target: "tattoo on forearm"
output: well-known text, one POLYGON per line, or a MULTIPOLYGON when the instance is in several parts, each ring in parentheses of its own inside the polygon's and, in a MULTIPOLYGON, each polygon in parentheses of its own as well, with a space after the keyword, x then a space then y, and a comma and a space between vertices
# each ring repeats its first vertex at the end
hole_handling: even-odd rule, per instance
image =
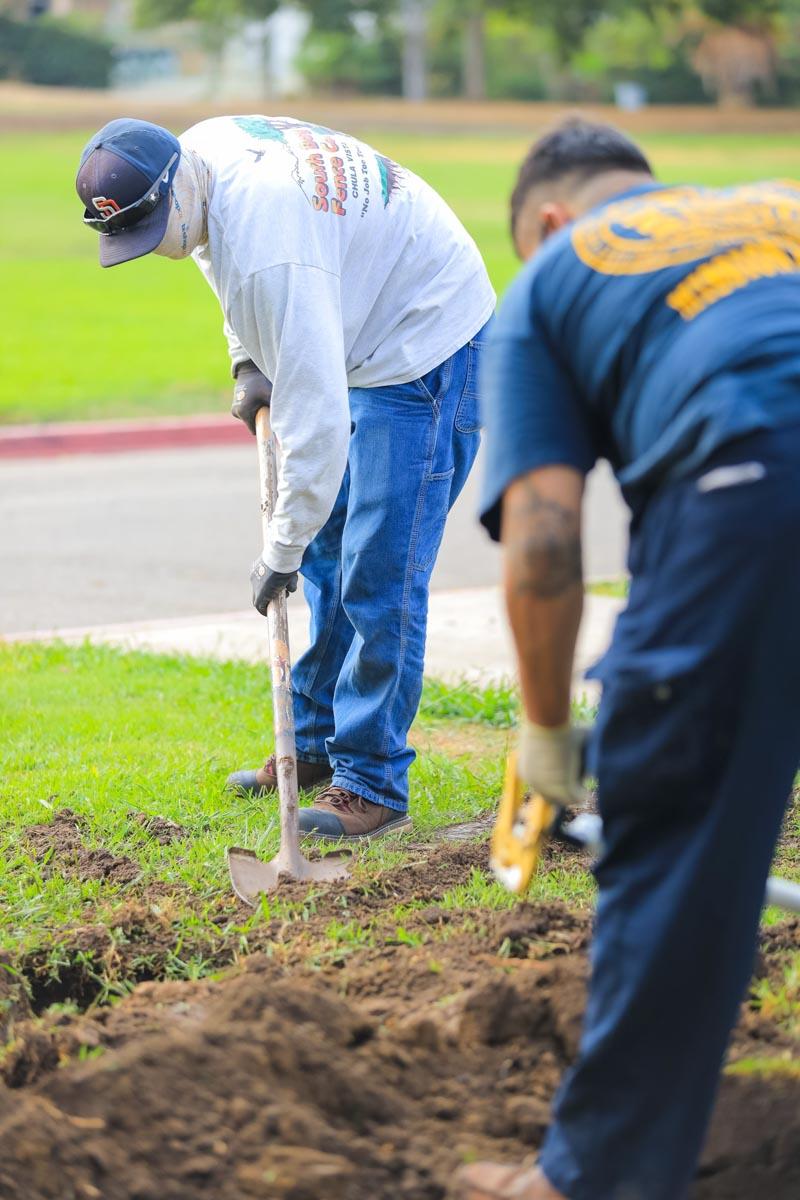
POLYGON ((505 517, 504 537, 507 542, 514 589, 518 594, 531 593, 542 599, 555 598, 582 582, 582 562, 578 515, 574 511, 541 495, 531 483, 526 481, 525 489, 505 517))

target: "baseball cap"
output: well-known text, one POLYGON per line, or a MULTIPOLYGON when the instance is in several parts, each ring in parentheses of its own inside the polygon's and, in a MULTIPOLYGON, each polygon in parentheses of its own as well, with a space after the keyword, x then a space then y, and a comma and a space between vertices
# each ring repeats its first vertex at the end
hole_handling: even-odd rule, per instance
POLYGON ((76 189, 85 206, 83 222, 100 233, 100 265, 107 267, 140 257, 154 250, 164 237, 169 217, 169 204, 164 202, 178 166, 181 148, 177 138, 163 127, 133 118, 119 118, 108 123, 88 142, 82 153, 76 180, 76 189))

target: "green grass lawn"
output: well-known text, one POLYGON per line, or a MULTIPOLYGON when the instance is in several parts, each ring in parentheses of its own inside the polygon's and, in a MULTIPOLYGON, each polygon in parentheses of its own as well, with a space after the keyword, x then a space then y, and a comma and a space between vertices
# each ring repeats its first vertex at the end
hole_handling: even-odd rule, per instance
MULTIPOLYGON (((0 644, 0 970, 55 981, 79 970, 98 1000, 125 993, 140 978, 195 978, 215 971, 249 949, 269 947, 269 922, 306 920, 321 893, 273 897, 248 916, 234 903, 226 873, 225 850, 231 844, 244 845, 269 858, 279 845, 276 802, 257 802, 226 795, 222 787, 232 767, 257 763, 271 743, 271 704, 264 667, 119 651, 104 647, 0 644), (107 852, 133 869, 136 879, 87 878, 67 855, 35 848, 29 827, 50 823, 65 808, 77 815, 82 849, 107 852), (137 935, 142 927, 165 931, 157 962, 137 959, 137 935), (182 827, 177 839, 163 845, 144 829, 141 818, 165 817, 182 827), (115 953, 91 951, 93 931, 100 931, 115 953)), ((427 680, 412 737, 419 753, 411 775, 412 834, 362 848, 354 858, 354 879, 368 891, 395 868, 418 867, 435 850, 437 829, 490 813, 499 796, 516 699, 510 688, 452 688, 427 680)), ((547 851, 526 898, 589 907, 595 895, 586 860, 553 844, 547 851)), ((510 908, 516 901, 477 866, 439 898, 440 907, 469 922, 488 910, 510 908)), ((419 937, 406 929, 425 900, 406 901, 383 909, 374 929, 355 928, 344 910, 326 941, 358 946, 368 937, 419 937)), ((783 1024, 798 1029, 800 958, 789 957, 782 978, 759 982, 754 1001, 783 1024)), ((794 805, 775 868, 790 878, 800 879, 800 804, 794 805)), ((764 918, 772 924, 783 914, 769 909, 764 918)), ((0 985, 0 1030, 4 999, 0 985)))
MULTIPOLYGON (((73 178, 85 135, 0 136, 0 253, 4 315, 0 337, 0 422, 227 410, 230 383, 218 303, 192 263, 173 263, 152 257, 104 272, 97 264, 94 235, 83 228, 73 178)), ((527 140, 517 137, 374 134, 361 130, 364 137, 430 181, 454 208, 478 241, 497 290, 503 290, 517 269, 507 236, 507 198, 527 140)), ((787 135, 689 135, 652 135, 645 144, 664 180, 722 184, 773 176, 800 177, 800 141, 787 135)))
MULTIPOLYGON (((245 918, 235 903, 227 877, 225 849, 240 844, 270 858, 278 847, 277 805, 226 795, 223 782, 233 766, 256 764, 270 746, 272 720, 265 668, 84 646, 0 645, 0 969, 54 980, 77 968, 92 981, 92 995, 102 999, 125 993, 142 974, 177 979, 203 976, 257 945, 271 919, 301 920, 316 904, 314 892, 299 899, 277 895, 245 918), (79 820, 82 849, 107 852, 135 867, 136 879, 85 878, 68 855, 35 847, 26 830, 50 822, 66 808, 79 820), (167 930, 158 966, 141 964, 129 951, 140 922, 167 930), (142 826, 142 816, 171 819, 183 828, 178 839, 163 845, 142 826), (94 929, 129 954, 118 957, 81 949, 94 929)), ((385 871, 423 862, 441 827, 472 820, 493 810, 500 791, 516 698, 509 688, 449 688, 428 680, 412 736, 419 753, 411 772, 413 832, 360 849, 354 860, 354 878, 370 889, 385 871)), ((590 905, 594 890, 583 859, 557 851, 535 878, 528 898, 590 905)), ((478 869, 442 896, 442 907, 454 911, 510 908, 516 901, 478 869)), ((421 901, 390 906, 381 919, 395 938, 421 901)), ((345 917, 336 939, 349 938, 345 917)))
MULTIPOLYGON (((37 861, 22 832, 68 807, 80 818, 84 843, 133 860, 141 870, 141 886, 155 882, 178 893, 174 905, 178 927, 196 931, 218 914, 219 897, 229 897, 224 850, 230 844, 245 845, 270 858, 279 843, 275 802, 254 802, 224 794, 224 781, 231 768, 260 762, 271 744, 271 701, 265 669, 244 664, 121 652, 105 648, 0 644, 0 950, 19 954, 50 941, 56 951, 63 932, 99 912, 113 925, 113 907, 124 898, 125 889, 104 880, 82 881, 55 862, 37 861), (166 817, 185 827, 186 837, 165 846, 152 839, 135 819, 136 814, 166 817)), ((509 725, 516 709, 509 689, 474 690, 427 683, 414 737, 420 751, 412 776, 414 837, 426 839, 436 827, 471 819, 491 809, 500 791, 509 725)), ((398 840, 370 848, 366 857, 379 863, 403 852, 398 840)), ((500 888, 483 882, 495 905, 508 903, 500 888)), ((589 882, 577 880, 569 891, 589 895, 589 882)), ((544 894, 559 881, 543 882, 544 894)))
MULTIPOLYGON (((272 744, 272 712, 267 669, 242 663, 118 651, 105 647, 0 643, 0 927, 0 950, 24 947, 79 920, 85 906, 112 902, 119 890, 113 883, 80 882, 37 862, 20 834, 69 807, 81 821, 87 845, 132 858, 141 867, 142 881, 189 889, 186 904, 194 922, 205 897, 212 906, 228 888, 224 853, 228 844, 244 845, 269 858, 276 852, 279 834, 276 803, 234 798, 224 792, 225 778, 234 767, 259 764, 272 744), (136 819, 136 815, 174 820, 187 830, 187 838, 163 847, 152 840, 136 819)), ((508 740, 519 710, 516 689, 502 683, 479 690, 468 683, 452 686, 427 678, 412 737, 419 754, 411 773, 414 837, 427 838, 443 826, 471 820, 492 810, 501 790, 508 740)), ((536 894, 589 898, 588 882, 581 872, 567 883, 554 876, 538 881, 536 894)), ((478 889, 494 908, 513 903, 503 890, 482 880, 478 889)), ((392 856, 402 841, 371 846, 366 858, 392 856)), ((576 702, 576 716, 585 719, 594 712, 576 702)))

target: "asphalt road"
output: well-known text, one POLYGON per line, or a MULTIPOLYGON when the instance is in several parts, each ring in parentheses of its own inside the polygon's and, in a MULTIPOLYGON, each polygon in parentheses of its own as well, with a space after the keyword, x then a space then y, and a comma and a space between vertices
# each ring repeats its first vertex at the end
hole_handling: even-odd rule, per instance
MULTIPOLYGON (((0 464, 0 634, 239 611, 249 606, 249 567, 259 548, 259 514, 255 453, 248 447, 224 447, 172 451, 22 460, 0 464)), ((475 522, 480 462, 452 513, 434 575, 433 588, 450 589, 490 585, 498 581, 498 551, 475 522)), ((587 492, 585 569, 588 577, 611 577, 623 570, 626 515, 609 472, 603 466, 593 475, 587 492)))

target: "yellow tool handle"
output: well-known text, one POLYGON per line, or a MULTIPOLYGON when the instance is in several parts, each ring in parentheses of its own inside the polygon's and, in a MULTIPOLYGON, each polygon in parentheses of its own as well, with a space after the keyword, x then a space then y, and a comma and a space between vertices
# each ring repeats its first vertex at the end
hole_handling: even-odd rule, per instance
POLYGON ((491 840, 490 853, 491 868, 498 879, 509 891, 519 895, 525 892, 537 867, 543 843, 553 827, 558 811, 540 795, 529 796, 518 774, 516 751, 511 751, 508 756, 503 791, 491 840))

